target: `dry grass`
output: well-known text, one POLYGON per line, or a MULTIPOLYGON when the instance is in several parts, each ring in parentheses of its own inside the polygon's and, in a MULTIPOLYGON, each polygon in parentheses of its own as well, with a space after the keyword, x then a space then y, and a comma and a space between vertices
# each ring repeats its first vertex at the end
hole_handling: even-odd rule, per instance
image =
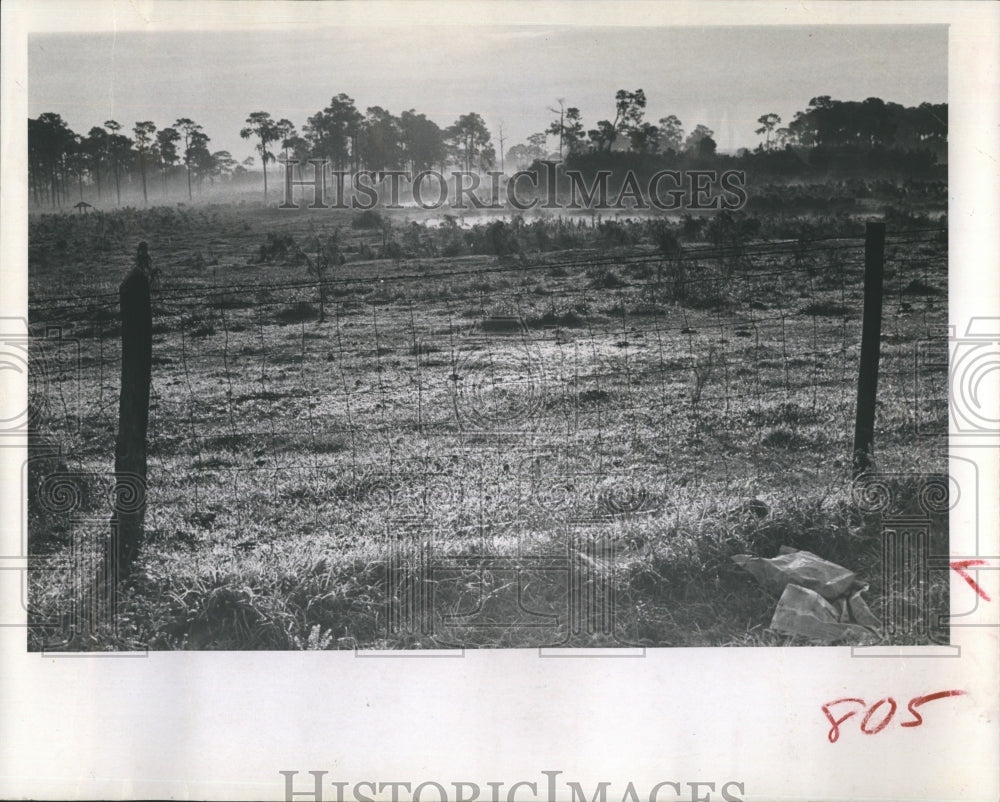
MULTIPOLYGON (((770 254, 728 280, 709 262, 689 271, 683 299, 650 269, 641 240, 610 267, 574 252, 546 256, 547 264, 474 256, 390 262, 352 257, 325 295, 325 322, 318 321, 318 292, 301 264, 261 262, 262 231, 301 239, 337 222, 356 255, 382 237, 334 217, 219 209, 124 214, 108 251, 74 219, 60 238, 81 245, 60 255, 47 246, 56 222, 32 230, 34 296, 83 295, 114 290, 136 240, 145 238, 164 278, 154 302, 155 326, 147 538, 135 578, 125 590, 116 627, 86 638, 73 632, 63 616, 74 595, 71 550, 100 537, 107 514, 96 489, 111 471, 117 392, 117 324, 93 302, 62 310, 33 302, 32 323, 60 324, 80 339, 81 379, 77 396, 64 379, 45 382, 44 430, 70 470, 89 472, 88 524, 33 508, 31 543, 50 569, 32 573, 32 648, 277 649, 640 644, 645 646, 782 645, 794 642, 766 629, 776 602, 729 560, 737 552, 773 556, 781 545, 805 548, 859 572, 876 613, 883 610, 879 519, 861 515, 851 499, 849 477, 861 292, 861 270, 852 256, 770 254), (215 266, 192 258, 210 250, 215 266), (64 412, 77 405, 78 429, 64 412)), ((915 380, 923 405, 913 403, 913 344, 946 318, 945 298, 909 291, 905 308, 888 299, 877 438, 879 467, 887 471, 942 472, 938 440, 914 434, 943 402, 945 374, 926 370, 915 380)), ((919 244, 908 257, 936 264, 934 277, 946 277, 943 243, 919 244)), ((932 586, 934 611, 947 609, 947 576, 932 586)), ((945 517, 931 522, 938 552, 948 543, 945 517)))

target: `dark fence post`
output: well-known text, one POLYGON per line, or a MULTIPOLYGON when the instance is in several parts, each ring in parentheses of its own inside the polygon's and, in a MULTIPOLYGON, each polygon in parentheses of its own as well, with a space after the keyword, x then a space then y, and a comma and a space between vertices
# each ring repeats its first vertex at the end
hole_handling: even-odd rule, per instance
POLYGON ((864 305, 853 459, 853 470, 855 478, 870 468, 874 434, 874 424, 880 351, 884 259, 885 223, 868 222, 866 226, 865 245, 864 305))
POLYGON ((137 265, 126 277, 119 288, 122 328, 122 358, 119 426, 115 452, 115 484, 110 542, 105 564, 105 576, 112 590, 118 581, 128 577, 143 535, 146 494, 147 462, 146 439, 148 422, 152 350, 152 317, 150 296, 149 261, 145 246, 143 242, 139 247, 137 265))

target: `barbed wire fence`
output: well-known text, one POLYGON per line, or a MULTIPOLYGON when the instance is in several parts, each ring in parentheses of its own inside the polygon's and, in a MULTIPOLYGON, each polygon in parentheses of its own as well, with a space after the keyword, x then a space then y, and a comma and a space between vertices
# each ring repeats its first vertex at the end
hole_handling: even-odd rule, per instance
MULTIPOLYGON (((864 240, 839 237, 688 250, 676 256, 595 254, 591 258, 519 260, 441 270, 399 266, 383 275, 249 285, 163 286, 153 293, 153 366, 148 441, 147 531, 152 535, 196 541, 205 530, 231 532, 233 551, 265 550, 271 533, 293 528, 298 536, 337 535, 344 543, 384 530, 387 520, 405 521, 450 542, 485 542, 514 534, 519 551, 550 550, 566 520, 606 524, 622 517, 669 512, 706 498, 722 508, 774 500, 810 485, 843 486, 851 477, 863 304, 864 240)), ((881 466, 905 465, 916 438, 947 434, 947 362, 920 361, 920 350, 946 342, 947 267, 945 230, 893 232, 886 238, 875 460, 881 466)), ((36 371, 31 393, 44 425, 39 436, 76 472, 108 484, 114 451, 121 352, 117 294, 34 298, 31 326, 76 344, 76 365, 36 371)), ((100 511, 100 503, 83 493, 74 510, 100 511)))

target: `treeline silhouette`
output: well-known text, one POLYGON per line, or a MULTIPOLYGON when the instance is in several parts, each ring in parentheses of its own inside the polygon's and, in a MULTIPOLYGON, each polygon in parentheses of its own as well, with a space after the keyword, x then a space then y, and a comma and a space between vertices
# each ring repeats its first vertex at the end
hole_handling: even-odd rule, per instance
MULTIPOLYGON (((946 179, 947 104, 923 103, 913 108, 871 97, 859 102, 817 96, 784 127, 779 115, 769 112, 758 117, 760 145, 731 154, 719 153, 712 129, 700 123, 688 133, 676 115, 663 116, 656 124, 645 120, 646 92, 621 89, 615 95, 612 114, 587 130, 579 109, 560 101, 551 125, 508 148, 502 124, 494 135, 479 114, 470 111, 445 128, 413 109, 395 115, 376 105, 361 112, 349 96, 342 93, 306 120, 301 132, 287 119, 274 120, 267 111, 250 112, 239 135, 253 143, 263 171, 264 194, 267 198, 268 165, 280 159, 324 158, 337 170, 435 169, 496 170, 541 169, 540 162, 556 160, 585 174, 608 169, 619 175, 630 169, 644 179, 663 169, 743 169, 751 180, 823 180, 825 176, 881 178, 946 179)), ((111 199, 121 206, 123 188, 134 196, 141 192, 143 203, 179 191, 191 198, 205 184, 245 185, 258 179, 253 156, 238 163, 227 150, 210 150, 211 139, 198 122, 184 117, 161 129, 152 121, 136 121, 129 136, 115 119, 91 128, 86 135, 75 133, 58 113, 48 112, 28 120, 29 193, 34 204, 57 207, 74 201, 111 199)))

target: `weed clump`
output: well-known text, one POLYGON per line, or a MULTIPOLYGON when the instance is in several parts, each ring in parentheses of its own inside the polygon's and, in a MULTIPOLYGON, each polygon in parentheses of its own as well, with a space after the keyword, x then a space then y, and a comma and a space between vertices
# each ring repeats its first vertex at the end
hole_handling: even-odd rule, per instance
POLYGON ((901 293, 905 295, 938 295, 942 294, 942 290, 918 278, 911 281, 906 287, 902 289, 901 293))
POLYGON ((269 231, 266 236, 266 241, 258 248, 258 260, 262 263, 281 263, 287 261, 297 250, 294 238, 286 234, 277 235, 269 231))
POLYGON ((595 272, 590 283, 591 287, 597 289, 619 289, 629 285, 614 271, 605 267, 595 272))
POLYGON ((369 209, 361 212, 353 217, 351 224, 353 229, 366 230, 381 230, 383 226, 384 220, 383 216, 376 210, 369 209))
POLYGON ((281 324, 293 324, 316 319, 318 315, 316 308, 310 303, 303 301, 299 301, 292 305, 279 310, 275 315, 276 321, 281 324))

